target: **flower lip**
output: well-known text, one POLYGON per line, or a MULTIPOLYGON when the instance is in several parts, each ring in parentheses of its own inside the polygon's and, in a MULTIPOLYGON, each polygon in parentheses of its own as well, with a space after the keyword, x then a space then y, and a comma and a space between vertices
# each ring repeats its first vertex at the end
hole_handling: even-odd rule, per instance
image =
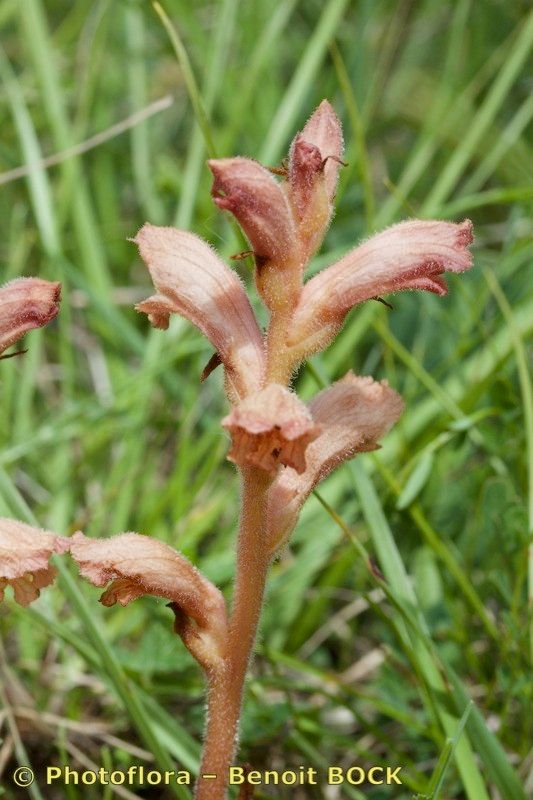
POLYGON ((58 314, 61 295, 61 284, 37 278, 24 277, 12 280, 0 288, 0 353, 12 345, 28 331, 45 325, 52 321, 58 314))
POLYGON ((15 600, 24 606, 38 598, 41 589, 53 582, 57 570, 48 563, 52 555, 66 552, 69 548, 69 540, 51 532, 28 525, 12 519, 0 518, 0 600, 3 599, 4 588, 9 585, 13 587, 15 600))
POLYGON ((221 597, 217 589, 180 553, 159 540, 141 534, 129 532, 103 539, 91 539, 78 531, 70 540, 70 553, 80 568, 80 574, 96 586, 104 587, 111 583, 100 599, 104 605, 127 604, 138 597, 149 594, 162 597, 176 603, 201 624, 207 623, 207 610, 218 605, 221 597))
POLYGON ((228 455, 229 460, 241 465, 252 464, 272 474, 276 473, 280 465, 289 465, 298 472, 304 472, 306 463, 305 449, 320 433, 321 429, 313 420, 309 411, 296 395, 278 383, 271 383, 255 394, 250 396, 232 409, 231 413, 222 420, 222 425, 232 434, 232 447, 228 455))

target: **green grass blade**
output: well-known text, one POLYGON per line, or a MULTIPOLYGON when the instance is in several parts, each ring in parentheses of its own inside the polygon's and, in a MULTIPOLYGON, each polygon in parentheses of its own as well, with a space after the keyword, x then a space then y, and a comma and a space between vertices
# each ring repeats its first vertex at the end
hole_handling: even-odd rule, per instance
POLYGON ((462 734, 469 716, 473 707, 472 700, 466 707, 464 712, 457 726, 457 730, 453 738, 448 739, 438 761, 430 781, 427 794, 428 800, 439 800, 443 787, 445 777, 458 742, 462 734))
POLYGON ((472 125, 436 181, 434 186, 423 206, 423 215, 431 216, 437 213, 441 205, 453 190, 483 136, 493 121, 514 82, 519 75, 533 45, 533 12, 524 21, 519 24, 519 31, 514 46, 490 90, 472 125))
POLYGON ((259 160, 265 164, 273 164, 279 155, 296 123, 302 116, 301 107, 316 74, 319 69, 329 45, 341 20, 347 5, 347 0, 328 0, 324 7, 318 22, 305 50, 302 54, 293 76, 273 118, 265 139, 265 144, 260 153, 259 160))

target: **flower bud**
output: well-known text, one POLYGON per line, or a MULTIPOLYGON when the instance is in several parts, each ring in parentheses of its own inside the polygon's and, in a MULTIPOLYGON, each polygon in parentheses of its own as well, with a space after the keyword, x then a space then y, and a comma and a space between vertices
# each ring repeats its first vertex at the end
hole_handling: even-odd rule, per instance
POLYGON ((334 199, 343 152, 343 146, 342 127, 339 119, 332 106, 327 100, 323 100, 311 116, 298 138, 318 149, 321 156, 326 187, 327 195, 330 202, 334 199))
POLYGON ((268 308, 272 310, 296 302, 302 287, 302 261, 296 229, 288 200, 281 186, 267 169, 252 159, 239 157, 216 160, 210 160, 208 164, 214 176, 212 194, 215 204, 221 209, 230 211, 235 217, 249 241, 254 253, 256 268, 255 278, 258 290, 268 308))
POLYGON ((270 172, 258 162, 248 158, 237 157, 209 161, 208 165, 214 176, 212 191, 213 200, 219 208, 230 211, 236 218, 248 239, 258 261, 262 263, 273 261, 281 267, 294 261, 295 231, 290 209, 286 197, 279 184, 270 172))
POLYGON ((333 203, 343 149, 341 124, 331 105, 325 99, 315 111, 301 133, 297 134, 292 143, 289 153, 288 186, 288 194, 297 224, 299 241, 306 262, 310 259, 321 243, 333 214, 334 207, 333 203))

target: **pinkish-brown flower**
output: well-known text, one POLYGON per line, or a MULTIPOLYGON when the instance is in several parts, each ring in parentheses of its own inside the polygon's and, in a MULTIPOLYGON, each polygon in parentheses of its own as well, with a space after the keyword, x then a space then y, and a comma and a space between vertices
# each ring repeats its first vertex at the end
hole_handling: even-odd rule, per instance
POLYGON ((222 425, 232 433, 232 447, 227 458, 241 466, 254 465, 272 474, 276 473, 280 465, 290 465, 298 474, 306 469, 306 448, 320 433, 320 427, 314 422, 308 409, 295 394, 279 384, 271 383, 257 393, 246 398, 231 411, 222 421, 222 425))
POLYGON ((70 541, 51 532, 36 528, 13 519, 0 518, 0 602, 4 597, 4 591, 7 586, 13 587, 15 601, 22 605, 26 606, 39 597, 40 589, 52 583, 56 575, 56 569, 48 563, 52 554, 67 552, 70 541))
POLYGON ((201 330, 212 343, 225 367, 228 393, 234 400, 258 389, 261 384, 264 368, 264 355, 263 338, 252 309, 241 282, 236 274, 220 260, 208 244, 191 233, 169 227, 161 227, 145 224, 133 241, 138 245, 140 254, 147 265, 157 293, 136 306, 137 310, 146 313, 154 327, 167 328, 170 313, 176 313, 187 318, 201 330))
POLYGON ((269 550, 275 552, 287 539, 295 525, 304 502, 316 485, 341 463, 358 453, 376 449, 378 440, 387 432, 401 414, 404 405, 401 397, 389 387, 386 381, 378 382, 369 377, 358 377, 351 372, 318 395, 308 404, 313 419, 320 427, 322 432, 306 449, 306 469, 300 476, 290 466, 280 471, 270 489, 268 514, 269 550))
POLYGON ((78 532, 70 539, 70 553, 80 568, 80 574, 94 585, 100 588, 110 584, 99 600, 104 606, 111 606, 116 603, 124 606, 145 594, 166 598, 170 603, 176 615, 176 627, 190 651, 204 667, 211 667, 222 656, 225 644, 226 628, 226 609, 224 600, 219 590, 209 581, 180 553, 162 542, 140 534, 128 532, 104 539, 91 539, 78 532))
POLYGON ((268 170, 255 160, 243 157, 208 160, 208 165, 214 177, 212 192, 214 202, 221 209, 230 211, 237 219, 249 241, 256 257, 259 262, 275 261, 282 265, 293 260, 296 241, 296 234, 288 202, 279 184, 268 170))
POLYGON ((337 332, 349 310, 358 303, 383 294, 408 289, 422 289, 442 295, 448 291, 442 275, 445 271, 460 273, 472 267, 472 256, 468 249, 473 240, 471 223, 469 219, 459 224, 447 222, 415 220, 398 224, 372 237, 331 266, 319 273, 306 284, 293 317, 289 344, 302 350, 305 355, 325 347, 337 332))
POLYGON ((9 282, 0 288, 0 354, 23 336, 26 332, 45 325, 56 317, 59 311, 60 294, 61 288, 60 284, 36 278, 19 278, 9 282))
POLYGON ((237 157, 209 161, 208 165, 214 176, 212 194, 215 204, 221 209, 230 211, 235 217, 249 241, 254 254, 256 266, 255 277, 258 290, 268 308, 273 309, 284 303, 296 302, 301 290, 303 270, 300 244, 290 205, 283 189, 270 172, 258 162, 248 158, 237 157))

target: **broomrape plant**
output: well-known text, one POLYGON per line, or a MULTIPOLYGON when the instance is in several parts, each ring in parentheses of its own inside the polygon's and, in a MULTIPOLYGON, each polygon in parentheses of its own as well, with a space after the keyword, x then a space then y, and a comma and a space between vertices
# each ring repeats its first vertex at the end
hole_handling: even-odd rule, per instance
MULTIPOLYGON (((171 313, 186 317, 210 340, 215 350, 202 378, 222 363, 230 410, 221 423, 232 439, 228 457, 236 466, 242 488, 233 603, 229 615, 222 594, 184 556, 160 541, 132 532, 95 541, 78 532, 68 539, 8 519, 0 520, 0 593, 10 583, 19 604, 28 605, 54 577, 51 554, 69 551, 84 578, 105 590, 100 599, 105 606, 124 605, 145 594, 166 598, 175 615, 174 629, 205 672, 208 698, 207 721, 201 771, 217 779, 197 782, 196 800, 223 800, 227 792, 228 768, 235 758, 244 682, 255 640, 269 565, 291 535, 305 500, 321 480, 346 459, 373 449, 402 413, 402 399, 387 383, 349 373, 305 405, 290 388, 291 378, 303 360, 330 345, 351 308, 371 298, 404 289, 421 289, 445 295, 444 271, 463 272, 471 266, 472 225, 468 219, 459 224, 440 221, 406 221, 377 234, 304 283, 305 268, 321 244, 333 214, 335 193, 343 151, 341 124, 329 102, 323 101, 291 144, 285 166, 273 172, 250 158, 227 158, 208 162, 214 177, 212 193, 216 206, 233 214, 248 239, 255 263, 255 285, 270 315, 267 331, 261 331, 241 281, 208 244, 190 232, 145 224, 134 239, 149 270, 156 292, 137 306, 156 328, 167 328, 171 313)), ((0 290, 0 349, 4 349, 30 328, 47 323, 57 312, 59 285, 36 280, 15 281, 0 290)))

